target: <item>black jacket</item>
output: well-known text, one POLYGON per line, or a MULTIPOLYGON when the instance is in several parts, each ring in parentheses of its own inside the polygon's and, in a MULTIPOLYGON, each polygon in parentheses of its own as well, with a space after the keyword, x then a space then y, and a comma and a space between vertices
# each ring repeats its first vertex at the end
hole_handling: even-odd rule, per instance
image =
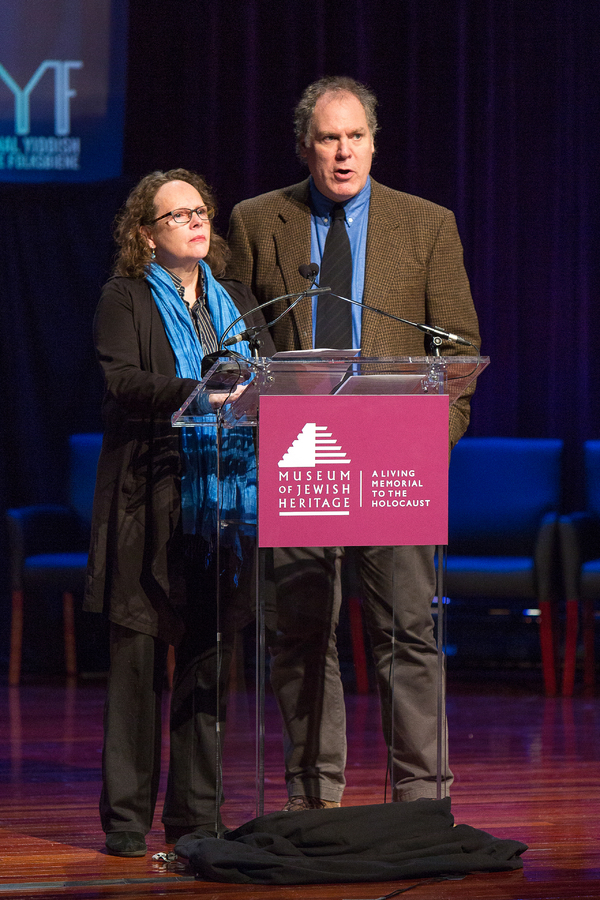
POLYGON ((400 879, 460 875, 475 871, 504 871, 522 868, 521 854, 528 848, 522 842, 509 839, 498 839, 488 833, 463 824, 455 825, 449 798, 441 800, 420 799, 413 802, 274 813, 253 820, 219 839, 197 832, 181 838, 174 849, 177 854, 188 859, 195 875, 208 881, 219 882, 269 884, 296 884, 352 882, 386 882, 400 879))
MULTIPOLYGON (((190 394, 198 381, 176 377, 175 358, 147 281, 113 276, 104 287, 94 321, 94 337, 97 355, 105 377, 106 391, 103 406, 104 434, 97 474, 84 608, 90 611, 105 611, 112 622, 175 644, 182 634, 182 625, 169 580, 169 547, 180 518, 180 431, 170 425, 170 418, 190 394)), ((257 305, 250 290, 237 281, 221 281, 242 315, 257 305)), ((269 357, 275 350, 266 331, 262 352, 269 357)))

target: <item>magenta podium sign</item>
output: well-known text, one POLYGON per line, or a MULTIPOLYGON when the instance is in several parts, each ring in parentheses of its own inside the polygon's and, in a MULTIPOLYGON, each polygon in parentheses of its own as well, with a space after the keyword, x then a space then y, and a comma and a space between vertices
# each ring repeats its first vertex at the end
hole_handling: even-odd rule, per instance
POLYGON ((447 544, 449 397, 444 395, 358 396, 265 396, 259 399, 259 545, 263 547, 312 546, 424 545, 447 544))

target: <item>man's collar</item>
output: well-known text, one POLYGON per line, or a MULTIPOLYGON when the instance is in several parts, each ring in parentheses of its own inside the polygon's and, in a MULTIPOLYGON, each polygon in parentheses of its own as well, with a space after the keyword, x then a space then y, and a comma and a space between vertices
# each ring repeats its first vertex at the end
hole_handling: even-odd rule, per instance
MULTIPOLYGON (((332 209, 336 203, 323 195, 316 187, 311 174, 309 181, 309 193, 311 209, 314 214, 319 217, 329 217, 332 209)), ((346 220, 357 214, 369 203, 371 191, 371 178, 369 176, 365 185, 361 191, 353 197, 341 204, 344 208, 346 215, 346 220)))

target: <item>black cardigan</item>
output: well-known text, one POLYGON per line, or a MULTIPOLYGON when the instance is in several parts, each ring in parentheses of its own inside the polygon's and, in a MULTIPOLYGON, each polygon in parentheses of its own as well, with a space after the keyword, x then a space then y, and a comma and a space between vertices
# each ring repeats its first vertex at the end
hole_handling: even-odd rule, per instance
MULTIPOLYGON (((198 381, 176 377, 175 358, 156 305, 146 280, 114 277, 105 284, 94 320, 94 337, 97 355, 105 378, 106 389, 103 405, 104 435, 97 473, 84 609, 97 612, 105 611, 112 622, 175 644, 181 636, 182 624, 175 599, 171 594, 168 572, 168 549, 180 518, 180 432, 172 427, 169 419, 191 393, 198 381)), ((221 281, 242 315, 257 305, 249 289, 237 281, 221 281)), ((268 357, 275 352, 270 336, 265 332, 262 354, 268 357)), ((254 314, 251 323, 264 320, 254 314)))

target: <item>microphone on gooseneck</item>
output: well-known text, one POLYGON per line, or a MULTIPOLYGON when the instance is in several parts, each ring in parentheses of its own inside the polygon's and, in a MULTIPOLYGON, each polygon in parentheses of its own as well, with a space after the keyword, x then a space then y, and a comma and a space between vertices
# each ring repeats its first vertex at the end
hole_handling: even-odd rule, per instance
MULTIPOLYGON (((249 339, 275 324, 292 309, 302 299, 307 296, 313 296, 328 292, 329 288, 319 288, 307 289, 303 291, 280 296, 261 304, 243 315, 237 318, 221 337, 220 345, 227 347, 240 341, 249 339), (243 331, 224 340, 224 335, 238 322, 257 311, 280 300, 290 299, 295 298, 282 314, 272 321, 262 325, 249 327, 243 331)), ((304 278, 311 279, 313 282, 319 270, 317 263, 301 264, 298 271, 304 278)))
MULTIPOLYGON (((329 292, 330 288, 315 288, 311 287, 303 291, 291 293, 274 298, 261 304, 241 315, 231 323, 221 336, 218 351, 208 354, 203 358, 201 371, 203 377, 219 358, 226 358, 232 355, 232 351, 225 349, 241 341, 253 339, 276 323, 294 307, 299 301, 308 296, 315 296, 329 292), (226 334, 232 330, 237 324, 254 313, 278 301, 292 299, 294 301, 285 309, 283 313, 271 322, 246 328, 241 332, 225 338, 226 334)), ((301 265, 298 270, 302 277, 312 280, 313 285, 320 267, 315 263, 301 265)))
MULTIPOLYGON (((416 328, 434 338, 448 340, 463 346, 474 346, 471 342, 460 336, 442 329, 441 327, 413 322, 409 320, 396 316, 383 310, 355 300, 344 297, 339 297, 349 303, 377 313, 385 317, 416 328)), ((310 264, 302 264, 299 268, 299 273, 305 278, 310 279, 314 282, 319 272, 319 266, 315 263, 311 262, 310 264)), ((323 287, 323 292, 329 292, 329 288, 323 287)))
POLYGON ((376 307, 345 297, 339 297, 349 303, 374 312, 384 317, 410 326, 417 329, 435 339, 437 343, 441 343, 442 339, 464 346, 475 346, 472 342, 456 334, 447 331, 441 327, 419 323, 403 318, 376 307))

